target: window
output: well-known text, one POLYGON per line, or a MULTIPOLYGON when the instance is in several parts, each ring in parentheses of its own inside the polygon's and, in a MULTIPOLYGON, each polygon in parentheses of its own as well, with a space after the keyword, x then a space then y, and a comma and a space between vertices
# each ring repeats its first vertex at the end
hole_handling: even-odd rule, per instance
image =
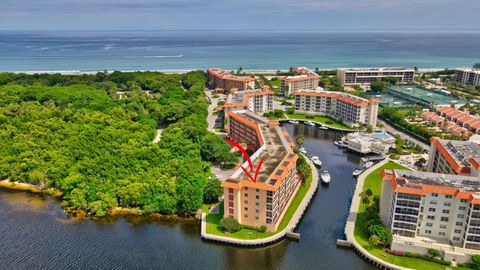
POLYGON ((460 229, 456 229, 455 228, 454 233, 460 234, 461 232, 461 230, 460 229))
POLYGON ((271 218, 267 218, 266 221, 267 224, 271 224, 272 223, 272 219, 271 218))
POLYGON ((438 194, 436 193, 432 193, 431 196, 434 197, 438 197, 438 194))
POLYGON ((430 201, 430 204, 433 205, 437 205, 437 202, 435 201, 430 201))
POLYGON ((452 195, 445 195, 445 198, 449 198, 449 199, 453 197, 452 195))
POLYGON ((429 215, 428 214, 427 219, 431 220, 435 220, 435 216, 431 215, 429 215))
POLYGON ((258 200, 260 198, 259 195, 256 195, 256 199, 258 200))
POLYGON ((444 209, 443 211, 442 209, 442 213, 447 214, 449 214, 449 210, 444 209))
POLYGON ((464 206, 460 206, 459 209, 460 210, 464 211, 465 209, 466 211, 466 207, 464 206))
POLYGON ((445 232, 439 232, 439 234, 438 232, 439 236, 445 236, 446 235, 445 232))
POLYGON ((450 202, 444 202, 444 206, 449 206, 447 207, 451 206, 451 203, 450 202))
POLYGON ((256 209, 255 212, 258 213, 259 213, 259 209, 256 209))
POLYGON ((273 192, 271 191, 267 191, 267 196, 273 196, 273 192))
POLYGON ((460 237, 453 237, 453 239, 452 237, 453 241, 460 241, 460 237))
POLYGON ((427 234, 431 234, 431 230, 425 230, 426 235, 427 234))
POLYGON ((447 217, 441 217, 441 221, 444 222, 448 222, 449 218, 447 217))
POLYGON ((248 197, 248 193, 246 193, 245 192, 244 197, 248 197))
POLYGON ((461 222, 456 222, 456 226, 463 226, 463 223, 461 222))
POLYGON ((246 207, 245 206, 244 211, 248 211, 248 207, 246 207))
POLYGON ((248 214, 245 214, 244 217, 247 218, 248 218, 248 214))
POLYGON ((459 218, 463 219, 465 216, 463 214, 459 214, 458 213, 457 218, 459 218))
POLYGON ((461 199, 460 202, 465 203, 467 202, 467 199, 461 199))
POLYGON ((257 206, 261 205, 257 202, 254 204, 257 206))
POLYGON ((433 223, 426 223, 426 227, 432 227, 433 225, 433 223))
POLYGON ((259 220, 259 216, 256 216, 255 219, 258 220, 259 220))
POLYGON ((431 212, 435 212, 437 210, 434 208, 429 208, 430 213, 431 212))
POLYGON ((447 225, 440 225, 441 230, 442 229, 446 229, 447 227, 447 225))
POLYGON ((259 192, 259 189, 257 187, 256 192, 259 192))
POLYGON ((229 188, 228 193, 233 193, 233 189, 231 188, 229 188))
POLYGON ((272 206, 273 205, 269 204, 266 206, 267 210, 272 210, 272 206))

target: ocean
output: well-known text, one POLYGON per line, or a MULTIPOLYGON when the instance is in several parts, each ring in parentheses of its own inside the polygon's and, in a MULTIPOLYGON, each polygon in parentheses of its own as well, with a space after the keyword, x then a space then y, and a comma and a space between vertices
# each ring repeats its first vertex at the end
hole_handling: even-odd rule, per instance
POLYGON ((270 70, 287 69, 293 66, 303 66, 311 68, 332 69, 343 67, 371 67, 386 66, 417 67, 421 69, 435 69, 461 67, 469 67, 476 62, 480 62, 480 31, 462 31, 453 33, 407 32, 403 31, 383 32, 338 32, 248 31, 62 31, 0 31, 0 71, 40 71, 83 72, 103 70, 149 70, 180 71, 213 67, 220 67, 232 70, 241 67, 246 70, 270 70))

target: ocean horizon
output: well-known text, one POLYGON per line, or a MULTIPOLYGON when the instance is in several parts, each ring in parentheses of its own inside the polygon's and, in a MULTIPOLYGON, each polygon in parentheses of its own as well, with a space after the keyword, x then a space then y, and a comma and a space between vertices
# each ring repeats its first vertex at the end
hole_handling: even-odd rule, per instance
POLYGON ((347 67, 416 67, 423 70, 433 70, 447 68, 470 67, 476 62, 480 62, 480 32, 476 30, 467 30, 430 32, 426 30, 370 31, 242 31, 205 30, 199 31, 32 31, 10 31, 2 30, 0 34, 0 71, 9 72, 57 72, 69 74, 119 70, 123 71, 148 70, 171 72, 180 72, 211 67, 219 67, 230 70, 235 70, 241 67, 245 70, 256 71, 266 71, 285 70, 294 66, 304 66, 309 68, 332 69, 347 67))

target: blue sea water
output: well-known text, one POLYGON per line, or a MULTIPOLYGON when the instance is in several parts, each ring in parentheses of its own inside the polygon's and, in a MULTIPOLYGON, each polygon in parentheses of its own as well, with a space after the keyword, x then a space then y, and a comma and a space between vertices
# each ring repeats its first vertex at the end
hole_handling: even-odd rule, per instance
POLYGON ((107 70, 180 70, 203 69, 214 66, 229 69, 235 69, 239 67, 250 70, 269 70, 286 69, 292 66, 303 66, 324 69, 343 67, 394 66, 416 67, 426 69, 453 67, 467 67, 480 60, 480 31, 449 33, 407 32, 307 32, 225 31, 114 31, 107 32, 91 31, 34 32, 30 31, 0 31, 0 71, 84 71, 107 70))

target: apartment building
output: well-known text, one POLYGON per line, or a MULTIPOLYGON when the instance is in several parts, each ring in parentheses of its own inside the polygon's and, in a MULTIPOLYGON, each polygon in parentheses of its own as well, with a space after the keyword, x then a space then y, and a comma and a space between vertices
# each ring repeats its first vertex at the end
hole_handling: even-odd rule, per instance
POLYGON ((296 74, 294 75, 281 78, 281 91, 284 96, 291 96, 297 91, 303 89, 315 90, 318 89, 320 76, 314 72, 304 67, 298 67, 291 70, 296 74))
POLYGON ((382 192, 380 206, 380 217, 383 223, 391 229, 393 237, 391 250, 415 252, 425 254, 428 248, 434 248, 443 250, 445 259, 460 262, 467 262, 472 254, 479 253, 472 250, 480 250, 480 182, 478 177, 466 175, 448 175, 441 173, 431 173, 401 170, 385 170, 382 174, 382 192))
POLYGON ((231 89, 235 89, 240 91, 250 89, 255 89, 255 78, 244 76, 236 76, 227 71, 219 68, 209 68, 207 71, 207 78, 209 83, 213 88, 217 89, 226 93, 230 93, 231 89))
POLYGON ((472 133, 480 134, 480 117, 476 116, 477 115, 472 115, 467 112, 462 111, 455 108, 448 107, 442 106, 444 107, 437 107, 436 113, 440 116, 454 123, 458 126, 463 128, 472 133))
POLYGON ((244 110, 248 110, 254 112, 258 114, 262 114, 273 110, 273 98, 274 92, 269 90, 267 85, 260 89, 240 91, 235 91, 228 95, 226 103, 224 104, 224 108, 225 112, 232 111, 244 110))
POLYGON ((364 125, 375 127, 377 122, 378 107, 379 101, 378 99, 366 99, 353 95, 342 92, 338 92, 318 90, 300 90, 295 92, 295 111, 300 113, 311 114, 319 114, 328 115, 337 119, 341 119, 346 123, 353 126, 364 125))
POLYGON ((273 121, 249 111, 231 111, 227 112, 229 138, 241 144, 246 144, 246 148, 251 152, 252 168, 247 161, 232 176, 222 183, 224 191, 224 217, 233 217, 242 224, 258 227, 265 226, 269 232, 276 231, 301 184, 296 168, 297 155, 292 150, 294 144, 287 131, 279 127, 278 121, 273 121), (250 179, 256 175, 256 183, 250 179))
POLYGON ((345 68, 337 69, 337 76, 340 81, 341 85, 367 84, 376 81, 383 81, 387 77, 393 77, 397 78, 400 83, 405 83, 414 81, 415 69, 403 68, 396 68, 390 67, 392 68, 345 68))
POLYGON ((430 172, 448 174, 467 175, 477 177, 479 180, 480 154, 480 146, 476 143, 472 141, 467 141, 445 140, 434 137, 430 138, 431 146, 428 159, 427 170, 430 172))
POLYGON ((455 81, 462 84, 467 85, 469 85, 480 86, 480 69, 457 69, 455 75, 455 81))

